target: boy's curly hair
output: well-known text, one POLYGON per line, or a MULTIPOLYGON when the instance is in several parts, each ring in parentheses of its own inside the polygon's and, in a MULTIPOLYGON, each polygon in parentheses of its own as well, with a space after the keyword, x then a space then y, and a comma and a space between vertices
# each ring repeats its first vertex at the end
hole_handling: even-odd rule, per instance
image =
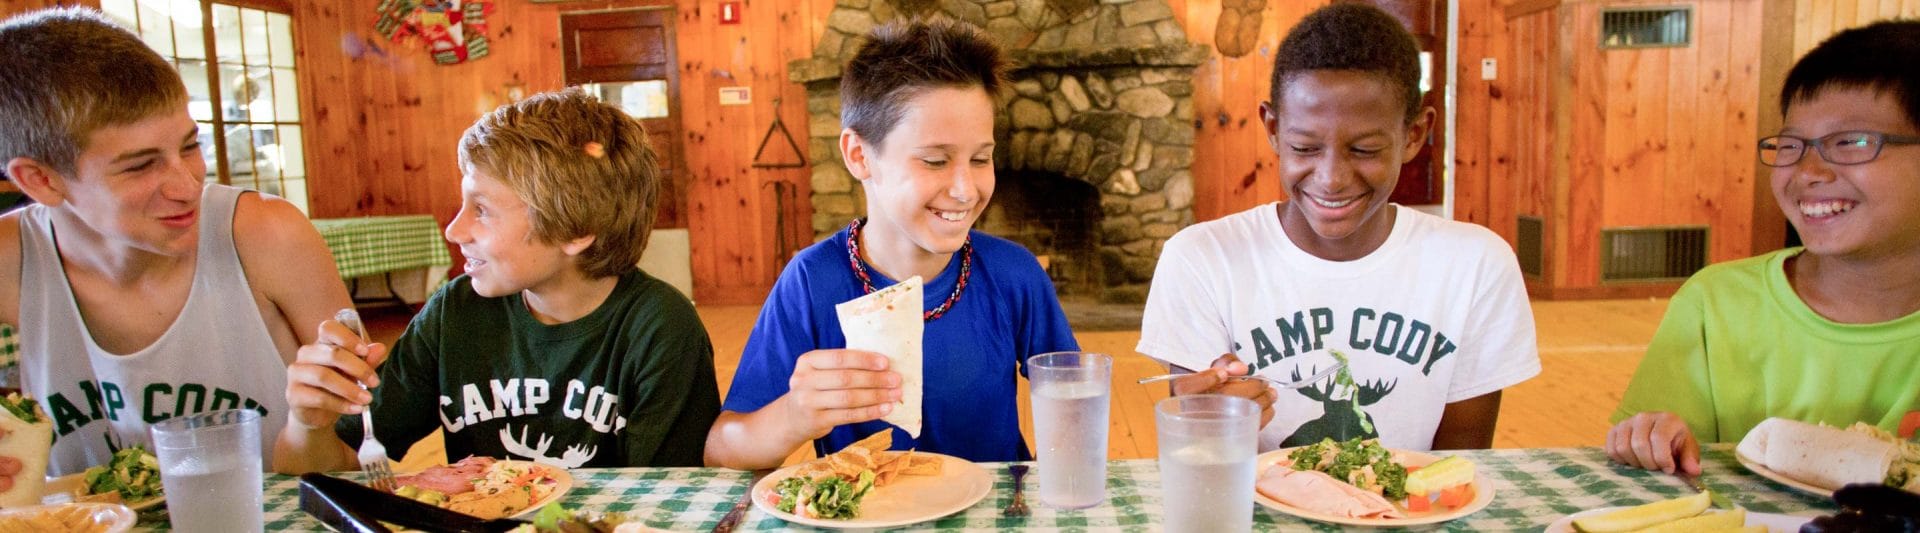
POLYGON ((1908 123, 1920 129, 1920 19, 1898 19, 1883 21, 1837 33, 1800 58, 1787 76, 1781 96, 1780 109, 1784 114, 1791 103, 1812 98, 1822 90, 1832 88, 1868 88, 1888 94, 1902 106, 1908 123))
POLYGON ((1316 70, 1351 70, 1374 74, 1389 82, 1404 98, 1405 120, 1410 123, 1419 116, 1422 103, 1420 85, 1421 74, 1418 43, 1398 20, 1377 8, 1365 4, 1337 3, 1317 9, 1295 25, 1282 42, 1275 57, 1271 80, 1270 101, 1279 106, 1285 86, 1294 76, 1316 70))
POLYGON ((577 88, 540 94, 497 108, 467 129, 458 145, 459 165, 465 175, 477 171, 505 183, 528 206, 532 235, 543 242, 556 244, 591 235, 595 241, 579 256, 578 267, 591 277, 615 277, 636 268, 655 220, 657 188, 662 177, 657 158, 642 124, 617 107, 598 100, 577 88))

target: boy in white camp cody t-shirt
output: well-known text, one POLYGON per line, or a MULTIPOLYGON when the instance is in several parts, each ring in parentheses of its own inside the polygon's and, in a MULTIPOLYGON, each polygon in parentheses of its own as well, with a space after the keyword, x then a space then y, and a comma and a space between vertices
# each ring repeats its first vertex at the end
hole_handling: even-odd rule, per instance
POLYGON ((1276 202, 1188 228, 1167 242, 1154 278, 1138 352, 1184 368, 1206 368, 1221 354, 1232 353, 1254 373, 1292 382, 1335 364, 1331 350, 1344 353, 1357 388, 1349 395, 1330 377, 1311 387, 1294 390, 1276 389, 1273 420, 1261 430, 1261 449, 1310 444, 1325 438, 1378 437, 1390 448, 1429 450, 1446 405, 1500 390, 1536 375, 1540 370, 1530 309, 1513 253, 1499 237, 1481 226, 1451 221, 1398 206, 1391 232, 1382 246, 1359 260, 1336 262, 1314 257, 1293 244, 1281 229, 1276 202))
POLYGON ((1173 381, 1173 394, 1226 394, 1250 399, 1263 406, 1261 448, 1311 444, 1326 439, 1379 438, 1390 447, 1413 449, 1490 447, 1502 390, 1540 372, 1531 313, 1514 254, 1500 238, 1484 228, 1427 215, 1390 203, 1401 169, 1421 151, 1436 112, 1421 103, 1419 47, 1398 20, 1377 8, 1341 2, 1320 8, 1292 28, 1275 53, 1270 100, 1258 107, 1267 140, 1279 160, 1274 172, 1289 199, 1187 228, 1173 237, 1162 251, 1149 295, 1138 351, 1194 373, 1173 381), (1336 352, 1350 361, 1346 373, 1300 389, 1278 389, 1259 382, 1226 379, 1249 372, 1291 381, 1336 364, 1336 352))

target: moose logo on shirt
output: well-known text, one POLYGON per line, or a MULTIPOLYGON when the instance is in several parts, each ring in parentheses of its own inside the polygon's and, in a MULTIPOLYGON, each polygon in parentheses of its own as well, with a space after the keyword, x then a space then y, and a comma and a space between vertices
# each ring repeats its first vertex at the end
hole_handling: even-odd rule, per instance
MULTIPOLYGON (((1328 437, 1336 441, 1345 441, 1354 438, 1371 439, 1379 437, 1373 417, 1360 408, 1376 403, 1391 393, 1398 384, 1397 380, 1390 382, 1380 380, 1359 384, 1343 383, 1337 379, 1322 388, 1319 384, 1294 390, 1298 393, 1323 405, 1325 411, 1321 416, 1302 425, 1282 443, 1282 447, 1304 446, 1317 443, 1328 437)), ((1292 382, 1303 379, 1297 367, 1292 374, 1292 382)), ((1318 373, 1310 370, 1309 375, 1318 373)))

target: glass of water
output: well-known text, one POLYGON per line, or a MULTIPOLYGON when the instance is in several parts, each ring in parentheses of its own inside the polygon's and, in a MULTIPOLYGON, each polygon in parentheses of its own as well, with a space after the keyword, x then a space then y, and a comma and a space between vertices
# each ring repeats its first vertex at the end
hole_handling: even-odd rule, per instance
POLYGON ((260 414, 252 410, 239 409, 208 412, 172 418, 153 424, 150 429, 161 473, 172 530, 186 532, 243 532, 263 530, 263 491, 260 414))
POLYGON ((1249 532, 1252 525, 1256 454, 1260 408, 1254 401, 1234 396, 1204 394, 1172 397, 1158 402, 1155 412, 1158 441, 1158 458, 1163 496, 1165 532, 1249 532))
POLYGON ((1028 363, 1037 458, 1040 502, 1052 507, 1070 509, 1092 507, 1105 501, 1112 358, 1105 354, 1073 352, 1055 352, 1032 356, 1028 363))

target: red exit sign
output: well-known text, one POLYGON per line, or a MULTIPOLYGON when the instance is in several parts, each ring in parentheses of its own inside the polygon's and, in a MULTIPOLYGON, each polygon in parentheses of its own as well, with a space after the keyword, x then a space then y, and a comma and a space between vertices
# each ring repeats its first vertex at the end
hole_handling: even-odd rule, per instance
POLYGON ((738 24, 741 20, 741 16, 742 2, 735 1, 720 2, 719 9, 719 20, 721 24, 738 24))

